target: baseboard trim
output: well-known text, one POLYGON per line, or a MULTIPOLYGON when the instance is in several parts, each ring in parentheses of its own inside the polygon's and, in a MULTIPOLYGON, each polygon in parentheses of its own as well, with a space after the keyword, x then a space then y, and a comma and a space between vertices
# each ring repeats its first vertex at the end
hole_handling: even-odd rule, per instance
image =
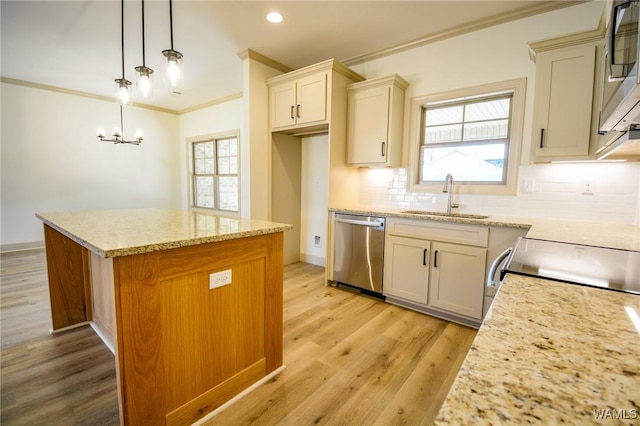
POLYGON ((319 266, 326 267, 326 259, 323 257, 311 255, 303 253, 300 253, 300 261, 307 263, 308 263, 319 266))
POLYGON ((39 249, 44 249, 44 241, 36 241, 34 242, 22 243, 8 244, 4 244, 0 245, 0 253, 5 253, 25 251, 39 249))
POLYGON ((193 423, 191 426, 200 426, 212 419, 218 414, 251 392, 269 381, 274 377, 282 372, 287 366, 283 365, 244 390, 240 393, 202 418, 193 423))

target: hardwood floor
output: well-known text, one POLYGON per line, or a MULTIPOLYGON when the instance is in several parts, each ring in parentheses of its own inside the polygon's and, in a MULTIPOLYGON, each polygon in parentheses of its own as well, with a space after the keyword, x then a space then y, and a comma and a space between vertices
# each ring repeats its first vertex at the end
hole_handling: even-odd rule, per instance
MULTIPOLYGON (((431 424, 475 335, 476 330, 407 310, 342 288, 326 287, 324 283, 324 268, 298 262, 285 268, 284 299, 284 353, 286 370, 210 420, 206 425, 308 425, 312 424, 351 425, 431 424)), ((61 425, 115 425, 119 423, 114 357, 89 326, 50 335, 51 322, 47 286, 44 250, 1 254, 0 306, 1 359, 0 376, 1 397, 0 422, 4 425, 50 424, 61 425)))

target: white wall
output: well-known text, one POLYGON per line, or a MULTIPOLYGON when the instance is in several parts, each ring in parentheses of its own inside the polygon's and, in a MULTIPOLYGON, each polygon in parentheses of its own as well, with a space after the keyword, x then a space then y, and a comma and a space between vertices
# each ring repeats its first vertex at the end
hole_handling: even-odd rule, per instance
POLYGON ((327 232, 328 190, 328 161, 327 157, 328 147, 328 134, 309 136, 301 138, 302 148, 301 217, 301 226, 300 257, 302 261, 324 266, 326 254, 327 232), (316 247, 314 236, 320 236, 320 245, 316 247))
POLYGON ((145 131, 145 139, 140 146, 113 144, 99 141, 96 136, 96 129, 103 126, 108 134, 119 121, 119 110, 117 104, 79 96, 10 84, 1 83, 1 222, 0 245, 4 248, 43 240, 42 223, 34 216, 36 212, 149 207, 179 208, 181 185, 179 162, 180 148, 178 137, 178 120, 176 115, 127 106, 124 113, 125 137, 132 138, 137 127, 145 131))
MULTIPOLYGON (((368 79, 396 74, 411 82, 406 94, 406 105, 413 97, 522 77, 527 77, 527 85, 522 155, 517 196, 490 196, 464 195, 456 197, 462 211, 484 213, 623 223, 638 223, 640 215, 640 163, 602 163, 529 165, 535 74, 535 64, 530 60, 528 44, 533 42, 597 28, 605 2, 593 1, 489 28, 416 48, 351 67, 368 79), (582 195, 582 188, 586 179, 593 180, 594 195, 582 195), (522 193, 522 183, 524 179, 535 182, 533 193, 522 193)), ((390 170, 361 170, 360 203, 363 208, 444 210, 446 194, 414 193, 408 192, 406 169, 390 170)), ((410 131, 405 120, 405 142, 410 131)))

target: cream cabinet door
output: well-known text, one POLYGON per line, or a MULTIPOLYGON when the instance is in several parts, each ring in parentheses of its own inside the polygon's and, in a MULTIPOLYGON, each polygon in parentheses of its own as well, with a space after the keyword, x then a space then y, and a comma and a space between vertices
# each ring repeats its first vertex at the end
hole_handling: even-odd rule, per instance
POLYGON ((589 45, 575 46, 542 52, 537 55, 534 122, 532 139, 534 160, 545 160, 570 156, 588 156, 591 134, 591 126, 596 56, 596 44, 589 45))
POLYGON ((383 289, 385 295, 396 297, 426 306, 427 302, 429 281, 429 269, 430 241, 387 235, 385 243, 383 289))
POLYGON ((457 314, 481 320, 483 315, 484 281, 486 258, 486 249, 438 242, 432 242, 432 263, 429 290, 429 306, 457 314))
POLYGON ((350 93, 348 99, 348 164, 385 164, 388 145, 389 115, 389 99, 390 91, 389 87, 374 87, 365 91, 350 93))
POLYGON ((297 101, 295 111, 297 125, 310 123, 327 120, 327 73, 319 73, 298 80, 297 85, 297 101))
POLYGON ((270 88, 269 92, 270 104, 270 116, 271 128, 277 128, 295 125, 296 121, 296 81, 291 81, 270 88))

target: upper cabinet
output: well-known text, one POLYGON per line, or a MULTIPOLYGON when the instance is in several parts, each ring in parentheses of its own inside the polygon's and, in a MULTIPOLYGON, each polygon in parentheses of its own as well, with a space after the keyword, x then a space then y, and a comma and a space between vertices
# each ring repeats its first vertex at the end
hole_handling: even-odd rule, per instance
POLYGON ((326 123, 327 117, 327 72, 321 72, 293 81, 289 81, 270 87, 270 96, 271 128, 276 129, 311 123, 321 124, 326 123))
POLYGON ((336 73, 352 82, 360 81, 364 78, 333 59, 323 62, 275 77, 268 80, 269 94, 270 127, 273 132, 283 132, 292 134, 327 130, 330 120, 332 103, 331 102, 334 88, 332 83, 335 79, 336 73))
POLYGON ((373 166, 401 167, 404 102, 404 96, 408 83, 399 76, 398 75, 355 83, 348 86, 348 112, 347 161, 349 165, 358 167, 373 166))
POLYGON ((531 48, 535 52, 536 72, 532 142, 532 161, 571 160, 589 159, 590 147, 595 146, 597 142, 597 120, 600 95, 596 88, 599 81, 598 75, 601 70, 597 54, 601 44, 602 36, 601 31, 592 31, 562 38, 532 44, 531 48))

